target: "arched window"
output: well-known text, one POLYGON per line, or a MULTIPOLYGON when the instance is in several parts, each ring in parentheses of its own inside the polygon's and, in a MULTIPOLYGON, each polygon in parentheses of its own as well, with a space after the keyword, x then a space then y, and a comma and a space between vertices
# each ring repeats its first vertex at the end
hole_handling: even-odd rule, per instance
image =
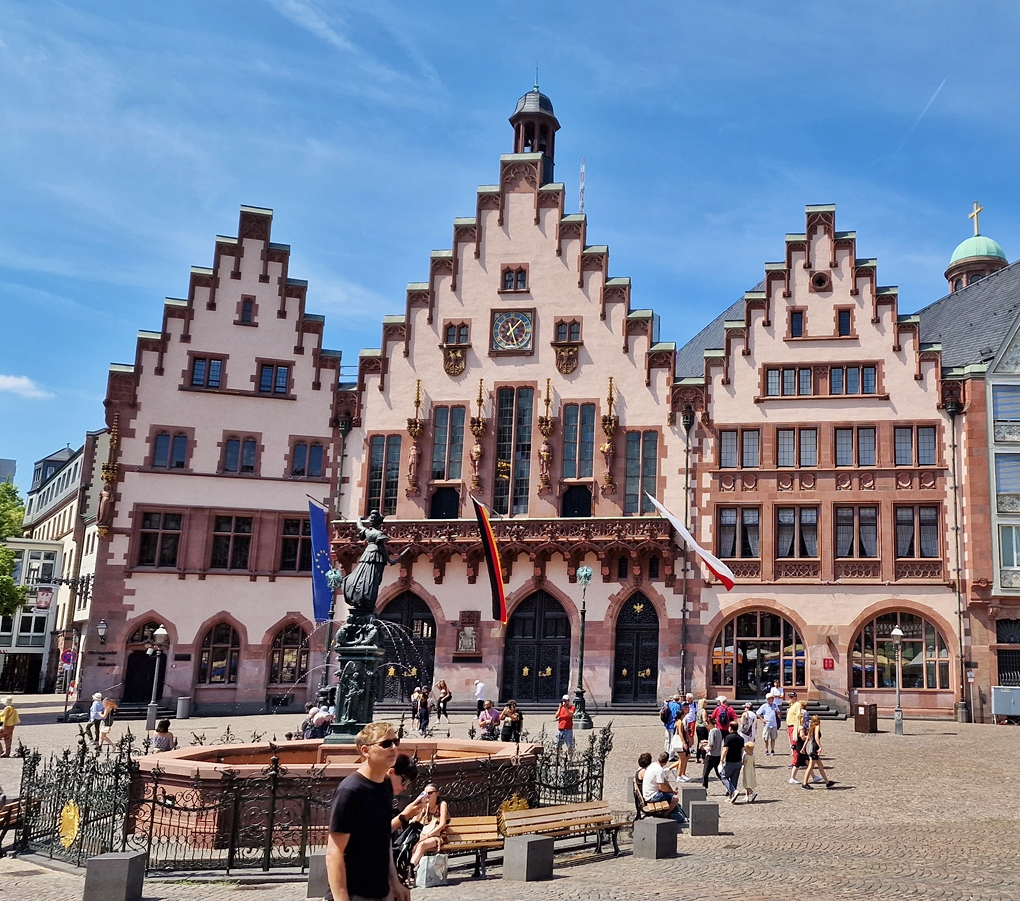
POLYGON ((310 448, 308 467, 308 473, 309 477, 321 477, 323 473, 323 448, 321 444, 317 443, 313 443, 310 448))
POLYGON ((159 628, 160 624, 154 621, 149 621, 137 628, 132 634, 127 644, 144 644, 151 641, 153 633, 159 628))
POLYGON ((240 443, 239 439, 235 437, 230 437, 226 443, 226 447, 224 461, 224 471, 229 472, 238 472, 240 452, 240 443))
POLYGON ((188 439, 186 435, 182 433, 177 433, 174 437, 172 445, 172 449, 170 461, 170 468, 184 468, 186 460, 188 439))
POLYGON ((166 432, 161 432, 156 436, 153 463, 153 467, 167 467, 169 463, 170 443, 170 435, 166 432))
POLYGON ((277 633, 273 641, 270 662, 270 684, 276 685, 301 683, 305 681, 308 668, 308 649, 307 634, 300 625, 291 623, 277 633))
POLYGON ((303 442, 298 442, 294 447, 292 467, 291 474, 295 476, 302 476, 306 475, 307 467, 307 445, 303 442))
POLYGON ((240 644, 238 635, 229 623, 219 623, 207 632, 201 646, 197 680, 199 684, 236 684, 237 680, 240 644))
POLYGON ((934 624, 918 615, 906 612, 888 612, 866 623, 855 638, 852 653, 852 683, 854 688, 895 688, 898 669, 901 689, 950 689, 950 652, 945 638, 934 624), (898 666, 896 645, 890 634, 898 624, 903 633, 898 666))
POLYGON ((244 473, 254 473, 256 464, 256 450, 257 446, 254 439, 249 438, 244 440, 242 447, 240 471, 244 473))
POLYGON ((771 611, 761 610, 742 613, 724 624, 715 637, 711 660, 711 677, 713 686, 732 687, 737 698, 762 698, 774 682, 779 681, 784 688, 800 688, 806 686, 806 650, 802 637, 794 624, 771 611))

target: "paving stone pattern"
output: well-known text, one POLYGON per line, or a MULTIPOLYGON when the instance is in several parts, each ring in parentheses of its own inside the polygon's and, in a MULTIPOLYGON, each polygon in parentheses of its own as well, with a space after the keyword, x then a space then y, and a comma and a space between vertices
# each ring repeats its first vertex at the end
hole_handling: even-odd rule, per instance
MULTIPOLYGON (((890 721, 881 720, 879 735, 856 735, 851 721, 823 725, 823 758, 836 787, 807 790, 788 784, 788 756, 758 757, 758 802, 729 805, 717 780, 710 782, 708 798, 720 802, 720 836, 696 838, 681 834, 677 859, 656 861, 633 859, 627 835, 622 857, 558 854, 552 882, 504 884, 499 864, 490 865, 488 879, 472 880, 469 869, 455 869, 448 887, 414 890, 414 901, 490 901, 494 898, 553 899, 560 901, 659 901, 664 897, 691 899, 806 898, 812 901, 909 898, 1008 901, 1020 900, 1020 729, 908 720, 904 737, 892 734, 890 721)), ((271 897, 273 901, 298 901, 306 896, 303 882, 264 881, 254 873, 237 880, 146 882, 145 898, 186 901, 271 897)), ((0 897, 7 901, 79 901, 83 883, 80 875, 43 867, 31 857, 0 859, 0 897)), ((664 732, 654 716, 615 718, 615 746, 607 767, 606 798, 617 811, 633 814, 625 783, 641 750, 659 750, 664 732)), ((17 736, 43 749, 63 748, 77 732, 76 726, 53 723, 52 698, 22 698, 24 721, 17 736)), ((282 737, 301 717, 279 716, 196 719, 176 725, 177 735, 186 741, 194 731, 218 736, 229 722, 234 732, 268 731, 282 737)), ((10 794, 17 786, 18 761, 0 760, 0 779, 10 794)), ((453 736, 465 736, 469 717, 453 716, 453 736)), ((527 726, 536 732, 542 725, 532 716, 527 726)), ((546 729, 554 727, 551 710, 546 729)))

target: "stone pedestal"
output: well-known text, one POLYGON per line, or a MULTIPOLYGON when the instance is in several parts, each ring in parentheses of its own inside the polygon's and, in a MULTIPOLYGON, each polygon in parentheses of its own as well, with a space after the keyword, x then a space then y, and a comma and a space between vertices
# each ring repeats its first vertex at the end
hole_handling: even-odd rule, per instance
POLYGON ((717 803, 704 801, 693 801, 690 806, 689 823, 689 832, 690 836, 718 835, 719 815, 719 807, 717 803))
POLYGON ((308 858, 308 881, 306 897, 320 899, 324 898, 329 888, 325 852, 310 854, 308 858))
POLYGON ((504 844, 503 869, 502 875, 504 879, 516 881, 536 881, 552 879, 554 848, 554 838, 535 835, 508 837, 504 844))
POLYGON ((681 786, 679 790, 680 799, 679 803, 688 819, 690 818, 690 806, 692 802, 699 801, 705 801, 707 797, 707 793, 705 789, 700 786, 696 787, 692 786, 681 786))
POLYGON ((117 852, 98 855, 87 860, 85 881, 82 901, 138 901, 142 896, 146 862, 146 854, 143 850, 135 852, 117 852))
POLYGON ((386 654, 383 649, 373 644, 365 645, 340 644, 344 639, 350 640, 352 633, 348 630, 376 628, 369 622, 352 622, 353 614, 338 636, 336 648, 338 657, 337 684, 333 688, 332 702, 336 709, 336 716, 324 741, 329 744, 350 744, 365 725, 373 721, 374 707, 377 691, 378 668, 386 654))
POLYGON ((649 817, 635 821, 633 829, 633 854, 634 858, 666 859, 675 857, 677 852, 678 823, 674 820, 655 817, 649 817))

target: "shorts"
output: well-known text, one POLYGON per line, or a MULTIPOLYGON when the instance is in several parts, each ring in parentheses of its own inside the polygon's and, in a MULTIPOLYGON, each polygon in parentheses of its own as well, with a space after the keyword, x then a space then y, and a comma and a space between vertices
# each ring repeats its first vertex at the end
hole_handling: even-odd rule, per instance
POLYGON ((792 765, 794 769, 798 768, 803 766, 803 760, 804 756, 803 752, 794 749, 792 753, 792 765))
POLYGON ((775 741, 778 735, 778 729, 775 727, 771 727, 765 726, 762 731, 762 739, 768 741, 775 741))
POLYGON ((557 735, 557 745, 566 744, 570 749, 574 749, 575 745, 573 731, 572 729, 568 729, 564 730, 558 730, 557 735))

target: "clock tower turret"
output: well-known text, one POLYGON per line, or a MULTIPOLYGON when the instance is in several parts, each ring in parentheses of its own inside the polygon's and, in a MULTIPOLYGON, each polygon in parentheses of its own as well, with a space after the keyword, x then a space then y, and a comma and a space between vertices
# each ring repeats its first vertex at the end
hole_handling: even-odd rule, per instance
POLYGON ((540 92, 537 82, 533 89, 518 100, 514 114, 508 119, 514 128, 514 153, 543 153, 542 183, 547 184, 553 182, 555 135, 560 126, 554 114, 553 107, 550 99, 540 92))

